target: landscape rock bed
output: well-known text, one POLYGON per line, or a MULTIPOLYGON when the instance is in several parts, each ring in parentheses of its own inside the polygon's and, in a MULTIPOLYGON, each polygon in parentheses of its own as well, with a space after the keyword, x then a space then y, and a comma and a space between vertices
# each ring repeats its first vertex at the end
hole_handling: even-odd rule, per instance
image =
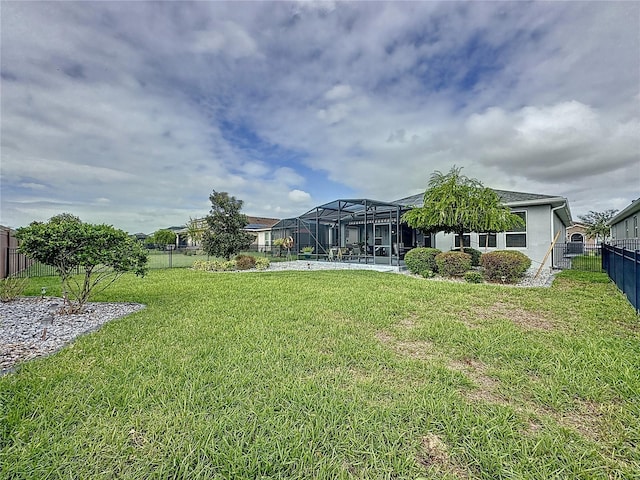
POLYGON ((30 359, 48 355, 60 349, 80 335, 97 330, 106 322, 124 316, 142 309, 144 305, 133 303, 87 303, 82 314, 64 314, 60 312, 64 302, 61 298, 49 297, 27 297, 8 302, 0 303, 0 375, 11 372, 17 364, 30 359))

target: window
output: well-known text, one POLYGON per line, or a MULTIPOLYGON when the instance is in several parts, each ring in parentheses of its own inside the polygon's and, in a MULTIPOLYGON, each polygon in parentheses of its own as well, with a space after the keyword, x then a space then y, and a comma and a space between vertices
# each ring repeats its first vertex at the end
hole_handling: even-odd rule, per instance
POLYGON ((636 216, 634 216, 634 238, 639 238, 638 233, 638 217, 636 216))
POLYGON ((478 239, 479 237, 479 248, 491 247, 495 248, 497 245, 497 235, 494 233, 485 234, 487 233, 480 233, 478 239))
POLYGON ((526 223, 526 212, 523 211, 519 212, 511 212, 515 215, 519 216, 524 222, 524 226, 519 226, 514 228, 509 232, 506 233, 506 247, 519 248, 524 248, 527 246, 526 223))
POLYGON ((629 220, 625 220, 625 238, 630 238, 629 235, 629 220))
MULTIPOLYGON (((471 239, 469 234, 464 234, 463 237, 463 246, 466 247, 470 247, 471 245, 471 239)), ((458 248, 460 247, 460 236, 456 234, 455 239, 455 247, 458 248)))

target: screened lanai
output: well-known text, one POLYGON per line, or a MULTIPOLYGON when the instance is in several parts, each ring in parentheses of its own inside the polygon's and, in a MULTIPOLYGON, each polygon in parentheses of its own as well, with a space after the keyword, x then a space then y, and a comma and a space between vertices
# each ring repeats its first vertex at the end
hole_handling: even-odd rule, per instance
POLYGON ((403 257, 404 251, 416 244, 416 232, 400 222, 400 218, 406 207, 399 203, 389 203, 366 199, 339 199, 314 208, 299 217, 284 219, 272 227, 272 239, 292 237, 293 241, 292 254, 301 255, 304 247, 312 247, 313 251, 308 257, 317 260, 332 260, 399 265, 403 257))

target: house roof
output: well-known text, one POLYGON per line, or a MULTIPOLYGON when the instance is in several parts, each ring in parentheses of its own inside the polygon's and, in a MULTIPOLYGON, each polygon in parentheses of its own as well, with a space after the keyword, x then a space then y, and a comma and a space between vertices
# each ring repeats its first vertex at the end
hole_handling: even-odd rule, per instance
POLYGON ((632 201, 632 203, 612 218, 607 224, 611 226, 623 220, 632 214, 640 212, 640 198, 632 201))
MULTIPOLYGON (((511 208, 518 207, 523 207, 539 205, 549 205, 553 208, 557 208, 557 214, 566 227, 572 224, 572 216, 569 208, 567 199, 563 197, 539 194, 493 189, 497 194, 503 204, 511 208)), ((423 200, 424 192, 397 200, 393 203, 398 204, 404 207, 421 207, 425 204, 423 200)))
POLYGON ((279 219, 266 217, 247 216, 249 223, 245 228, 250 229, 254 229, 267 228, 272 226, 279 222, 279 219))
MULTIPOLYGON (((497 193, 502 203, 506 205, 513 203, 520 203, 535 202, 539 204, 541 200, 549 200, 563 198, 561 197, 539 194, 492 189, 497 193)), ((405 206, 421 207, 425 204, 423 202, 424 192, 394 201, 393 203, 399 204, 405 206)))

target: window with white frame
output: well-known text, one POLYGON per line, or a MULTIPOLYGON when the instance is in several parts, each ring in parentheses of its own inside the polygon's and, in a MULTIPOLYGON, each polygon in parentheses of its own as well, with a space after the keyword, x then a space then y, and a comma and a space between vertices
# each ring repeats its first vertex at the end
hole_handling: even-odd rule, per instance
POLYGON ((638 215, 634 216, 634 238, 639 238, 638 231, 638 218, 637 216, 638 215))
POLYGON ((518 211, 516 212, 511 212, 515 215, 519 216, 524 222, 523 226, 518 226, 506 233, 506 247, 517 248, 527 248, 527 233, 526 235, 527 227, 527 220, 525 211, 518 211))
POLYGON ((480 233, 478 236, 478 243, 479 248, 488 248, 486 247, 495 248, 497 245, 497 235, 494 233, 480 233))
MULTIPOLYGON (((471 238, 470 234, 464 234, 463 237, 463 246, 466 247, 470 247, 471 245, 471 238)), ((455 246, 456 248, 460 248, 460 235, 455 235, 455 246)))

